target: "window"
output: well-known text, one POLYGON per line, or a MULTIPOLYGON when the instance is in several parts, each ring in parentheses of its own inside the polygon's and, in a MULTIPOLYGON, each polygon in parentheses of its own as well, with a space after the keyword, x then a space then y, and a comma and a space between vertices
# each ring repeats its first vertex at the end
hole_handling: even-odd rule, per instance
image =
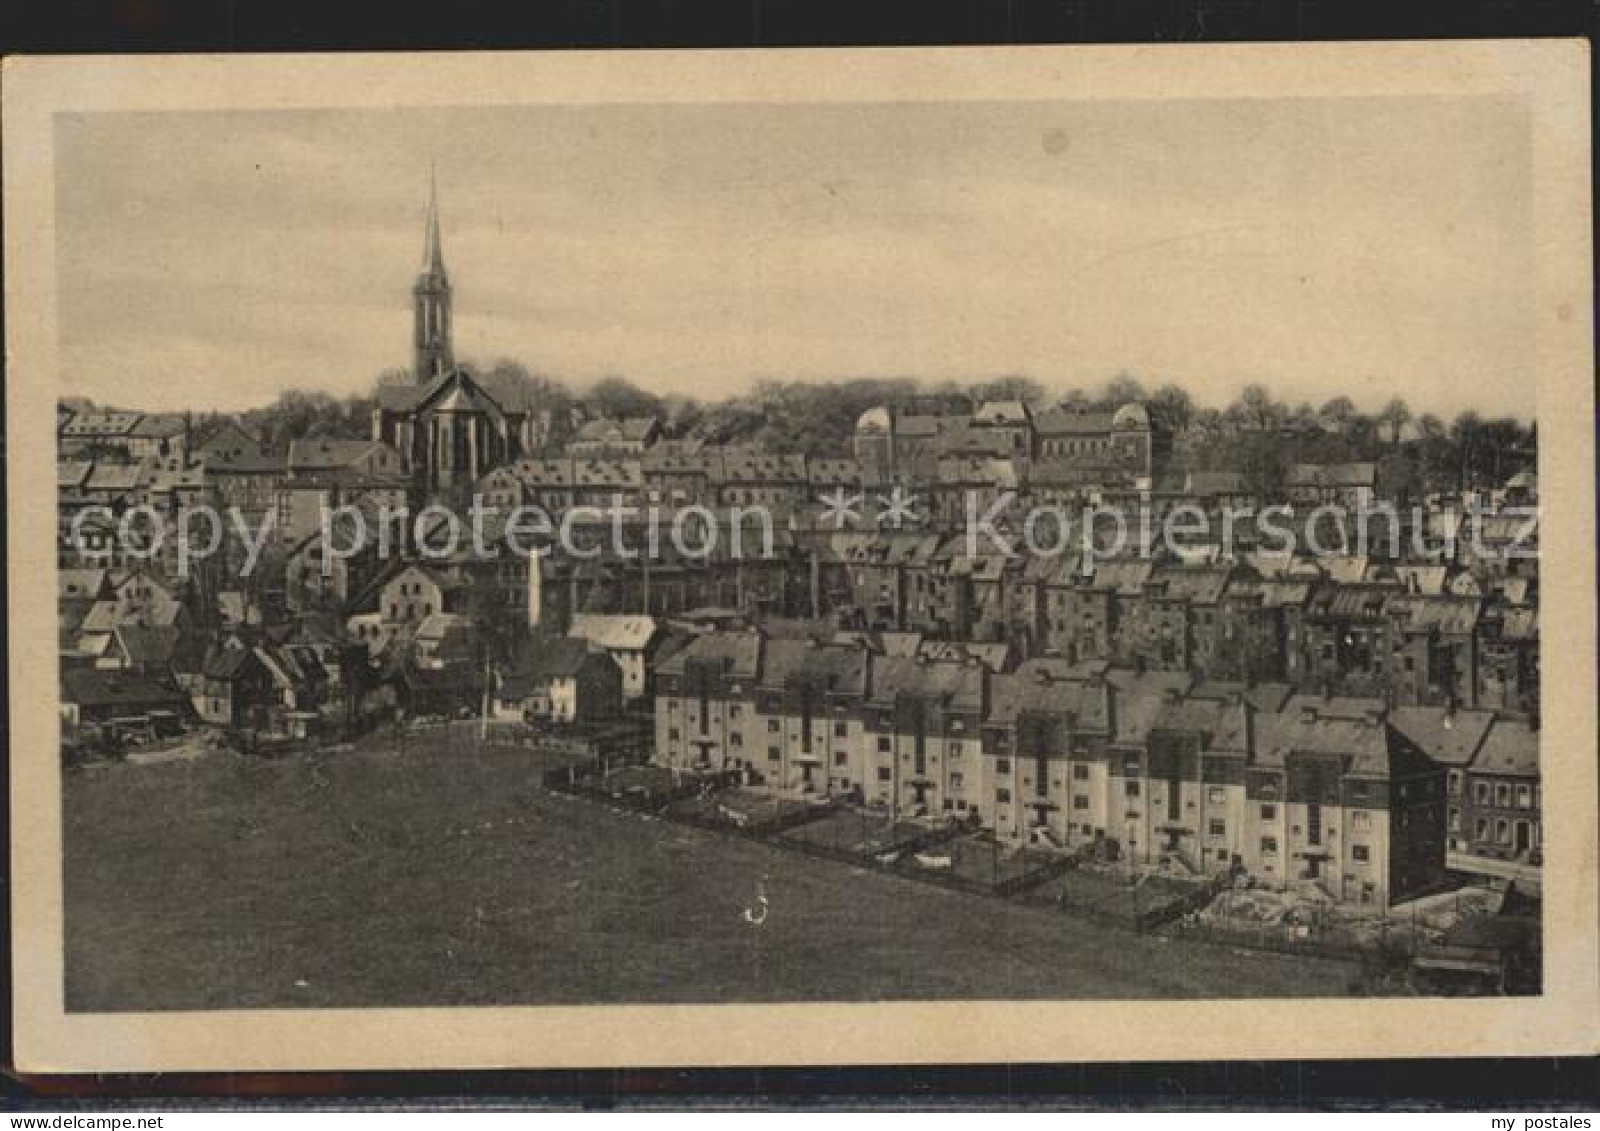
POLYGON ((833 730, 835 737, 847 737, 848 733, 848 723, 841 721, 834 722, 833 730))
POLYGON ((1371 828, 1371 814, 1365 811, 1358 811, 1352 812, 1352 829, 1359 831, 1363 831, 1371 828))
POLYGON ((996 792, 996 801, 1000 804, 1008 804, 1011 800, 1010 791, 1005 789, 998 789, 996 792))
POLYGON ((1072 804, 1074 810, 1087 810, 1090 806, 1090 800, 1088 796, 1081 794, 1074 794, 1072 804))
POLYGON ((1209 823, 1209 834, 1213 836, 1224 836, 1226 833, 1226 823, 1222 820, 1211 820, 1209 823))
POLYGON ((767 728, 769 733, 776 733, 780 731, 781 727, 780 720, 773 718, 767 720, 767 728))
POLYGON ((739 704, 734 704, 729 706, 729 719, 736 719, 742 717, 742 708, 739 704))
POLYGON ((1002 774, 1008 774, 1011 770, 1010 760, 1006 758, 997 758, 995 768, 997 773, 1002 774))
POLYGON ((1481 781, 1475 781, 1473 784, 1473 794, 1474 802, 1479 805, 1487 805, 1490 801, 1490 787, 1488 783, 1481 781))
POLYGON ((1532 791, 1530 785, 1520 784, 1516 787, 1517 799, 1517 807, 1520 809, 1527 809, 1532 807, 1532 791))
POLYGON ((1497 807, 1510 807, 1512 792, 1509 783, 1497 783, 1495 787, 1495 803, 1497 807))
POLYGON ((1483 841, 1487 839, 1489 834, 1489 823, 1487 819, 1480 818, 1475 822, 1474 831, 1474 838, 1478 841, 1483 841))
POLYGON ((1352 858, 1355 862, 1362 863, 1367 863, 1370 859, 1370 848, 1366 845, 1354 845, 1352 848, 1352 858))
POLYGON ((1510 843, 1510 822, 1505 819, 1496 820, 1495 837, 1496 844, 1505 845, 1510 843))
POLYGON ((1087 765, 1079 763, 1073 766, 1072 776, 1074 780, 1082 781, 1089 779, 1089 769, 1087 765))
POLYGON ((681 737, 678 728, 669 728, 668 735, 669 741, 677 741, 681 737))
POLYGON ((1141 793, 1141 783, 1136 780, 1129 779, 1124 782, 1125 796, 1131 798, 1138 798, 1141 793))
POLYGON ((962 773, 951 773, 949 777, 949 786, 953 789, 958 789, 962 788, 964 779, 962 773))
POLYGON ((1213 787, 1208 790, 1207 800, 1210 805, 1220 805, 1225 803, 1226 797, 1226 793, 1225 789, 1218 787, 1213 787))
POLYGON ((767 754, 769 761, 776 761, 780 760, 780 749, 774 746, 768 748, 767 754))
POLYGON ((892 743, 890 737, 886 736, 880 736, 877 740, 877 750, 881 753, 887 753, 891 751, 892 747, 892 743))
POLYGON ((1276 804, 1264 803, 1260 807, 1260 815, 1263 820, 1272 820, 1276 818, 1276 804))
POLYGON ((848 762, 848 754, 842 750, 834 753, 834 766, 845 766, 848 762))
POLYGON ((729 746, 735 748, 742 748, 742 734, 736 732, 729 735, 729 746))
POLYGON ((949 744, 948 754, 952 757, 959 757, 962 752, 962 746, 961 742, 952 740, 949 744))
POLYGON ((889 767, 880 767, 877 772, 877 777, 879 781, 887 782, 891 780, 892 772, 889 767))
POLYGON ((1278 852, 1278 840, 1274 837, 1263 837, 1260 843, 1260 847, 1262 855, 1275 856, 1278 852))
POLYGON ((1452 795, 1458 795, 1461 793, 1462 781, 1462 775, 1460 771, 1453 770, 1448 773, 1448 792, 1452 795))
POLYGON ((1448 824, 1449 831, 1454 832, 1459 832, 1461 828, 1461 811, 1457 808, 1453 808, 1449 809, 1448 824))

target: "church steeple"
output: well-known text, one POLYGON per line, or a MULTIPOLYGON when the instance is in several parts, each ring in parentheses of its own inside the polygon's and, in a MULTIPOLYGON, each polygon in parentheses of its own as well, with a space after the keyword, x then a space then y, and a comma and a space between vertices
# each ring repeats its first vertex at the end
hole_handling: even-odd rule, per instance
POLYGON ((437 193, 436 176, 430 169, 430 190, 428 202, 423 263, 413 290, 415 310, 415 378, 420 383, 424 383, 454 367, 451 335, 451 290, 443 259, 437 193))

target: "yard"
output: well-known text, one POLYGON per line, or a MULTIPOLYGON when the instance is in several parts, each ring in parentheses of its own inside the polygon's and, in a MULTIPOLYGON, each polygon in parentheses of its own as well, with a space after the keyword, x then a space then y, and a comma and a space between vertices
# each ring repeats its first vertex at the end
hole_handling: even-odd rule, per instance
POLYGON ((70 772, 64 783, 67 1008, 105 1010, 829 999, 1154 997, 1337 994, 1350 991, 1360 974, 1351 965, 1188 945, 1115 931, 1054 912, 965 895, 545 792, 538 784, 544 765, 529 752, 498 748, 452 751, 417 742, 404 751, 357 750, 264 761, 228 754, 157 765, 114 764, 70 772))

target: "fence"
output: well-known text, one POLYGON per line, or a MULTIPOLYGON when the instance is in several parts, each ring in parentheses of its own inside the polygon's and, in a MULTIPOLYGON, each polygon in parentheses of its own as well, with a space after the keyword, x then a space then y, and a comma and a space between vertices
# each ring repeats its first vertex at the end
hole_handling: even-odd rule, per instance
POLYGON ((1386 953, 1399 957, 1409 957, 1414 951, 1413 937, 1402 933, 1384 933, 1377 944, 1347 929, 1298 927, 1281 924, 1232 924, 1189 922, 1172 923, 1170 933, 1175 937, 1200 940, 1216 944, 1295 955, 1304 955, 1345 960, 1364 960, 1386 953))

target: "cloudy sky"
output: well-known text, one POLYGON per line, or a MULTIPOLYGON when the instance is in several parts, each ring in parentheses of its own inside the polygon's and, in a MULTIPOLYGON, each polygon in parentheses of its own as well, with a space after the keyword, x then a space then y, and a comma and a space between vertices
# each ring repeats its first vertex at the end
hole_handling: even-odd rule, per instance
POLYGON ((1095 385, 1120 372, 1187 385, 1202 402, 1223 403, 1248 381, 1264 381, 1284 400, 1320 402, 1341 392, 1370 407, 1399 392, 1418 410, 1527 413, 1531 342, 1528 116, 1516 103, 1481 98, 788 106, 532 106, 462 109, 72 115, 57 119, 59 321, 64 392, 157 409, 261 404, 288 387, 364 391, 381 370, 410 362, 410 285, 419 265, 429 162, 437 161, 458 355, 486 363, 505 356, 578 384, 616 373, 652 389, 715 397, 765 377, 822 379, 869 375, 969 379, 1021 372, 1054 389, 1095 385))

